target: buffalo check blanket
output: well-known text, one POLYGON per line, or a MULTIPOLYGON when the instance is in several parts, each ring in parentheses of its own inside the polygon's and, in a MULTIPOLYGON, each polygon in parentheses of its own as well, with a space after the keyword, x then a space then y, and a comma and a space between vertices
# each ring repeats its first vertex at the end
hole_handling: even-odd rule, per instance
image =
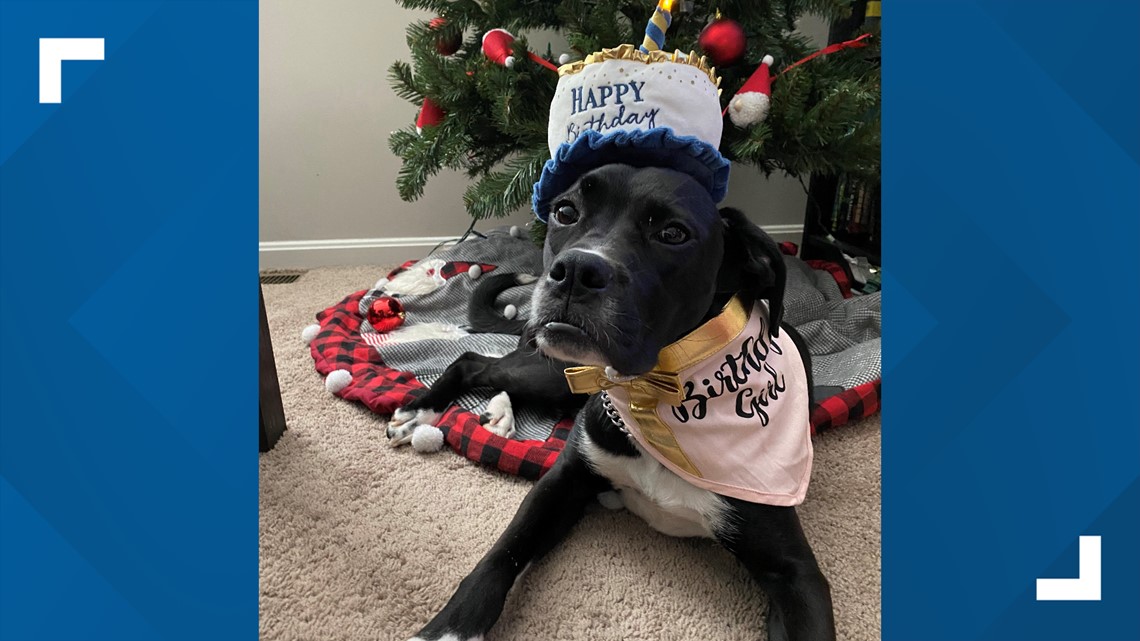
MULTIPOLYGON (((421 393, 458 356, 468 350, 490 355, 503 355, 517 346, 517 336, 465 332, 467 300, 480 275, 492 271, 539 273, 542 252, 516 231, 502 229, 458 244, 419 261, 410 261, 387 276, 396 286, 412 277, 411 293, 400 294, 408 317, 403 327, 388 334, 374 332, 364 315, 371 300, 388 292, 376 288, 355 292, 317 315, 319 330, 309 346, 317 369, 323 376, 341 368, 351 373, 351 382, 335 394, 345 399, 362 403, 375 413, 388 416, 421 393)), ((881 302, 879 293, 863 296, 853 294, 838 265, 816 263, 809 265, 789 254, 785 319, 802 333, 812 354, 817 400, 810 415, 814 434, 878 412, 880 406, 881 366, 880 356, 881 302)), ((495 391, 485 390, 464 395, 437 422, 449 447, 469 459, 533 481, 550 469, 565 443, 574 418, 545 413, 540 409, 515 407, 517 436, 507 440, 481 427, 478 417, 495 391)), ((530 287, 517 287, 500 296, 499 305, 514 304, 522 318, 529 312, 530 287)), ((795 247, 785 243, 785 253, 795 254, 795 247)))

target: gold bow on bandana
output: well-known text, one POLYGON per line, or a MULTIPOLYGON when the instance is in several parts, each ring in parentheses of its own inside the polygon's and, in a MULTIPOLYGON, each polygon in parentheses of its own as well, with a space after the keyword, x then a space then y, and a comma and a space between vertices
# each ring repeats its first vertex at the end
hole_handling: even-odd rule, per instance
POLYGON ((590 394, 611 389, 617 385, 630 391, 631 395, 639 397, 650 396, 658 401, 662 401, 671 406, 680 405, 683 399, 682 381, 677 373, 655 369, 643 375, 623 380, 611 380, 607 376, 604 368, 593 366, 580 366, 565 369, 565 375, 572 393, 590 394))
POLYGON ((571 392, 590 394, 621 387, 628 399, 613 399, 628 402, 629 413, 636 425, 627 425, 642 445, 653 448, 680 469, 696 477, 702 477, 702 473, 688 458, 670 428, 657 413, 658 403, 663 402, 670 406, 679 406, 684 398, 681 374, 725 348, 737 338, 748 323, 750 308, 746 308, 739 297, 733 297, 720 314, 678 341, 667 346, 658 354, 658 362, 653 370, 638 377, 608 377, 605 368, 590 366, 571 367, 564 370, 571 392))
MULTIPOLYGON (((687 472, 699 477, 701 473, 689 460, 681 448, 671 430, 659 417, 656 408, 660 401, 672 406, 680 405, 683 399, 682 382, 678 373, 657 369, 636 377, 618 377, 618 381, 608 376, 604 368, 589 366, 567 368, 564 373, 573 393, 594 393, 620 387, 626 392, 630 412, 641 436, 645 438, 647 443, 687 472)), ((622 401, 615 398, 615 404, 622 401)))

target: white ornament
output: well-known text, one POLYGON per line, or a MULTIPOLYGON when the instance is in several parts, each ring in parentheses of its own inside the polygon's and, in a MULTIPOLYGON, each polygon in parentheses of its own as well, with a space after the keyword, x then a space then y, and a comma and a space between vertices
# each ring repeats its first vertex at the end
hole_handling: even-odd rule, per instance
POLYGON ((512 304, 508 304, 504 309, 503 314, 504 318, 510 320, 514 319, 517 315, 517 307, 512 304))
POLYGON ((568 53, 564 53, 559 56, 558 61, 561 66, 567 64, 571 61, 571 57, 568 53))
POLYGON ((469 277, 473 280, 478 279, 483 273, 482 267, 477 264, 470 266, 467 273, 469 277))
POLYGON ((513 68, 515 64, 515 60, 514 56, 507 56, 504 61, 504 66, 509 69, 513 68))

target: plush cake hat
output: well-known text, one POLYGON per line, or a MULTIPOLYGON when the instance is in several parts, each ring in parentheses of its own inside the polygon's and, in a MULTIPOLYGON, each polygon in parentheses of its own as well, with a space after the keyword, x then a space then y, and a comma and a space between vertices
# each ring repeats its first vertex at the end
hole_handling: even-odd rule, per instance
POLYGON ((726 195, 730 162, 719 153, 723 122, 719 96, 719 79, 704 58, 677 52, 645 51, 628 44, 601 51, 559 68, 559 81, 551 104, 548 137, 551 159, 547 161, 533 191, 533 207, 538 218, 546 222, 552 199, 571 185, 583 173, 601 165, 618 162, 639 166, 658 166, 685 172, 706 188, 717 203, 726 195))

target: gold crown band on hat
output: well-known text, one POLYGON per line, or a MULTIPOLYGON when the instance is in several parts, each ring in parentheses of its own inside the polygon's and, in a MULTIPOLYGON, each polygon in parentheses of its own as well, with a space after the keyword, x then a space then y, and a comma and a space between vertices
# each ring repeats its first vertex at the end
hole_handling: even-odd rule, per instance
POLYGON ((713 84, 719 88, 722 79, 716 75, 716 69, 708 64, 705 55, 698 58, 692 50, 686 58, 679 50, 671 53, 658 50, 645 53, 632 44, 623 44, 614 48, 603 48, 601 51, 589 54, 584 60, 576 61, 561 66, 558 71, 560 77, 575 74, 581 71, 588 65, 609 60, 627 60, 645 63, 653 63, 670 62, 690 65, 706 73, 713 84))

